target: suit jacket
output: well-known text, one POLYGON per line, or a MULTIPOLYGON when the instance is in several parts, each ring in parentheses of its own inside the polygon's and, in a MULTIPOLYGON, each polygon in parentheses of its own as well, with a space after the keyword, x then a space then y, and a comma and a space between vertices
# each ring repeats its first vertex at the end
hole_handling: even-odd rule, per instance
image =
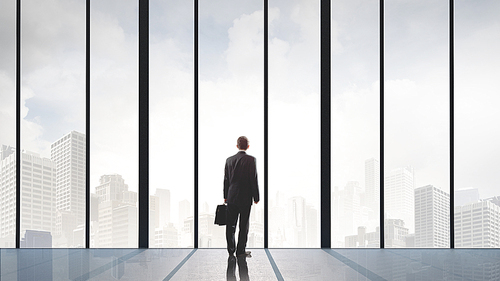
POLYGON ((227 199, 227 204, 235 204, 241 206, 246 206, 251 205, 253 201, 258 202, 259 200, 259 191, 257 179, 256 160, 253 156, 248 155, 243 151, 239 151, 238 153, 226 159, 224 178, 224 199, 227 199))

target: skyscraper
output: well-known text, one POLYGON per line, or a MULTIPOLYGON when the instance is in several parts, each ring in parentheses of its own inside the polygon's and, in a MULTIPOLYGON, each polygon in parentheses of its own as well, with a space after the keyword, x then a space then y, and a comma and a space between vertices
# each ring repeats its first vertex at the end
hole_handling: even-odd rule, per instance
POLYGON ((150 212, 150 216, 149 220, 151 225, 153 225, 153 229, 158 228, 160 225, 160 200, 158 196, 154 195, 150 195, 149 206, 150 212))
POLYGON ((379 204, 380 198, 380 165, 379 161, 374 158, 372 158, 365 161, 365 191, 366 195, 365 199, 366 205, 378 214, 380 208, 379 204))
POLYGON ((160 218, 159 220, 160 214, 159 197, 155 195, 150 195, 149 198, 149 233, 150 233, 149 237, 149 241, 150 245, 155 245, 155 247, 159 247, 158 246, 155 241, 156 237, 156 235, 157 234, 153 235, 151 234, 156 233, 155 229, 159 228, 160 224, 159 225, 160 218))
POLYGON ((385 237, 385 245, 389 248, 402 248, 406 247, 406 238, 408 235, 408 228, 405 227, 405 222, 400 219, 385 219, 384 227, 385 237))
POLYGON ((185 199, 179 202, 179 214, 178 212, 179 217, 178 220, 179 218, 178 224, 182 226, 184 225, 184 220, 191 216, 191 212, 190 205, 189 201, 185 199))
POLYGON ((496 248, 500 247, 500 197, 493 197, 479 202, 467 204, 462 206, 456 206, 454 210, 455 226, 455 247, 478 248, 496 248))
POLYGON ((450 225, 449 216, 450 195, 442 190, 431 185, 416 188, 414 193, 415 195, 415 247, 434 248, 432 247, 449 248, 449 229, 450 225))
POLYGON ((404 221, 404 224, 410 233, 414 233, 414 190, 415 188, 414 173, 413 167, 409 166, 407 167, 395 169, 389 172, 385 178, 385 211, 387 215, 387 218, 394 219, 400 219, 404 221))
POLYGON ((16 161, 14 151, 13 149, 8 151, 6 146, 2 145, 2 149, 0 157, 0 238, 0 248, 15 247, 16 225, 16 161))
POLYGON ((98 224, 98 237, 96 247, 105 247, 132 248, 137 247, 137 192, 128 191, 128 187, 121 175, 115 174, 110 175, 103 175, 100 179, 100 185, 96 187, 96 192, 99 199, 98 224))
POLYGON ((172 223, 168 223, 170 224, 157 228, 154 232, 154 236, 155 240, 153 245, 158 248, 174 248, 179 246, 179 244, 180 236, 178 231, 172 223))
MULTIPOLYGON (((56 167, 56 206, 58 211, 68 217, 72 217, 73 222, 71 226, 63 225, 58 226, 68 237, 70 245, 84 245, 83 241, 71 241, 72 234, 74 227, 85 224, 85 194, 86 188, 85 183, 86 175, 85 171, 86 163, 86 135, 75 131, 70 132, 51 144, 51 158, 56 167)), ((61 223, 68 220, 59 220, 61 223)))
POLYGON ((307 226, 306 231, 306 246, 309 247, 317 247, 319 243, 318 244, 319 238, 318 228, 319 221, 318 212, 314 207, 313 205, 309 204, 307 204, 305 208, 306 222, 307 226))
POLYGON ((285 237, 290 245, 295 245, 299 247, 306 247, 306 218, 305 207, 306 205, 304 197, 296 196, 289 199, 287 204, 288 210, 288 226, 287 224, 288 232, 288 237, 285 237))
POLYGON ((159 197, 160 208, 159 213, 160 211, 160 216, 159 221, 160 225, 159 226, 161 227, 168 224, 170 221, 170 211, 171 213, 170 206, 171 202, 170 197, 170 190, 157 188, 156 191, 155 195, 159 197))
POLYGON ((99 198, 99 203, 110 201, 122 201, 124 197, 124 192, 128 190, 128 186, 125 182, 121 175, 117 174, 110 175, 104 175, 100 177, 99 181, 100 185, 96 187, 96 193, 99 198))
MULTIPOLYGON (((23 151, 21 154, 22 161, 21 170, 21 236, 27 230, 54 232, 55 222, 55 164, 49 159, 40 157, 40 155, 31 152, 23 151)), ((15 153, 10 153, 1 161, 0 168, 0 237, 5 237, 11 235, 15 235, 15 220, 16 172, 15 173, 16 164, 15 153)))
POLYGON ((334 235, 338 234, 337 241, 335 242, 343 242, 345 236, 356 234, 357 227, 361 225, 361 200, 360 196, 362 189, 358 181, 349 181, 344 188, 345 189, 340 190, 336 187, 335 187, 332 195, 333 199, 332 205, 334 209, 333 213, 334 235))

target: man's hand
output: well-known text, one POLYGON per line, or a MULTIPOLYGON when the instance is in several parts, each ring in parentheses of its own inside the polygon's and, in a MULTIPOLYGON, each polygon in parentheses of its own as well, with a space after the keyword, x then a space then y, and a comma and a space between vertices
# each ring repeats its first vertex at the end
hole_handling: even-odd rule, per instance
POLYGON ((259 201, 254 201, 255 204, 258 204, 259 201))
POLYGON ((227 199, 224 199, 224 203, 227 203, 227 199))

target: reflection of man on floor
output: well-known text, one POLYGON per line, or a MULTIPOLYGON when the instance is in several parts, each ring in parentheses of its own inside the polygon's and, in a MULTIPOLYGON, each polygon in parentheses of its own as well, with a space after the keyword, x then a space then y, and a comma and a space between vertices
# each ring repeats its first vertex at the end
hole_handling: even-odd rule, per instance
POLYGON ((228 209, 226 231, 227 248, 230 256, 236 252, 236 256, 250 256, 250 252, 245 251, 248 236, 250 212, 252 201, 256 204, 259 202, 259 192, 257 179, 256 162, 255 158, 245 153, 249 147, 249 143, 247 138, 243 136, 238 138, 237 143, 238 153, 228 158, 225 165, 224 186, 224 198, 227 203, 228 209), (238 217, 239 215, 239 228, 238 243, 235 250, 235 233, 238 217))
MULTIPOLYGON (((246 260, 247 256, 239 256, 237 260, 237 262, 239 270, 240 281, 247 281, 249 280, 248 267, 246 260)), ((226 273, 226 279, 229 281, 237 281, 235 273, 236 265, 236 257, 235 257, 231 255, 228 259, 228 265, 226 273)))

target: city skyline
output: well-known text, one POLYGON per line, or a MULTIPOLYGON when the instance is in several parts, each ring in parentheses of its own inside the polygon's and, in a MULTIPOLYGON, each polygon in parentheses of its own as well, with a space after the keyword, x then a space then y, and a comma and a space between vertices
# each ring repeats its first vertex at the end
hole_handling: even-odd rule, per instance
MULTIPOLYGON (((332 118, 331 155, 332 191, 337 190, 349 199, 351 210, 360 205, 361 211, 353 215, 360 223, 344 218, 352 235, 363 224, 369 233, 375 233, 378 220, 377 200, 368 200, 377 190, 374 168, 369 172, 363 169, 367 159, 380 159, 380 107, 384 107, 384 173, 411 165, 417 174, 413 179, 413 188, 431 185, 450 192, 450 137, 454 139, 455 191, 474 186, 484 198, 496 197, 500 181, 494 172, 500 151, 497 147, 500 134, 490 128, 500 122, 496 107, 499 102, 495 81, 500 59, 495 47, 500 44, 496 11, 500 8, 500 4, 490 1, 478 3, 457 2, 455 8, 455 128, 453 136, 449 134, 449 7, 447 1, 385 1, 384 104, 380 105, 379 1, 368 1, 343 1, 332 3, 332 81, 331 96, 332 118)), ((252 144, 249 153, 257 157, 259 181, 263 182, 263 12, 261 0, 235 4, 227 0, 218 0, 210 4, 200 3, 199 85, 200 95, 199 157, 200 201, 212 208, 222 201, 221 182, 224 159, 235 152, 235 139, 240 135, 248 135, 252 144), (226 117, 241 114, 244 121, 226 117)), ((303 0, 269 2, 269 192, 290 191, 290 198, 299 196, 319 210, 320 188, 319 10, 319 2, 303 0)), ((51 158, 51 144, 71 130, 85 132, 85 7, 83 2, 41 1, 27 0, 22 5, 21 72, 21 147, 15 148, 34 152, 42 157, 51 158)), ((194 175, 193 40, 194 10, 191 1, 151 0, 150 34, 150 121, 150 192, 169 188, 171 203, 193 198, 194 175)), ((101 176, 115 173, 124 176, 131 192, 138 192, 138 64, 137 1, 94 1, 91 8, 91 133, 90 186, 97 187, 101 176)), ((11 145, 16 144, 16 26, 14 1, 6 1, 0 12, 0 57, 0 144, 11 145)), ((406 223, 390 217, 392 228, 414 230, 415 223, 410 215, 412 194, 407 187, 403 204, 406 223)), ((81 208, 73 213, 60 213, 57 223, 81 221, 81 208)), ((277 207, 272 223, 285 216, 290 209, 277 207)), ((391 217, 395 217, 397 196, 387 202, 391 217)), ((171 220, 187 212, 172 207, 171 220)), ((71 201, 71 189, 60 186, 59 190, 71 201)), ((73 173, 69 172, 64 180, 72 181, 73 173)), ((80 172, 74 174, 76 179, 84 175, 80 172)), ((289 203, 301 205, 300 199, 289 203)))
MULTIPOLYGON (((434 228, 435 234, 442 238, 437 242, 426 242, 432 244, 427 244, 420 242, 426 234, 422 234, 421 225, 416 225, 417 233, 407 226, 412 219, 404 219, 400 220, 407 229, 407 238, 412 237, 411 243, 404 241, 397 243, 407 243, 405 244, 392 244, 397 246, 424 247, 433 247, 429 245, 437 247, 447 247, 442 243, 447 243, 448 235, 448 228, 445 226, 449 223, 447 215, 448 213, 447 209, 449 205, 449 194, 442 190, 431 185, 413 188, 413 183, 409 183, 409 189, 415 192, 415 209, 413 216, 417 222, 422 220, 421 224, 425 222, 439 214, 438 216, 446 220, 442 222, 437 222, 440 228, 438 230, 434 228), (419 203, 427 197, 423 194, 419 194, 421 190, 426 190, 428 189, 432 191, 430 194, 437 194, 433 196, 445 196, 435 202, 444 202, 441 208, 438 203, 419 203), (421 217, 420 213, 432 214, 430 218, 421 217), (439 209, 431 209, 430 213, 423 207, 437 208, 439 209)), ((270 230, 270 236, 273 242, 285 247, 296 245, 306 247, 306 241, 313 241, 319 238, 312 238, 318 234, 314 229, 304 228, 306 222, 311 222, 311 219, 306 220, 306 210, 309 205, 305 203, 305 199, 301 197, 290 197, 278 191, 275 198, 270 201, 271 210, 278 210, 287 206, 301 206, 284 212, 287 214, 288 219, 284 220, 288 223, 277 226, 270 230), (311 231, 317 234, 305 234, 311 231)), ((158 246, 167 245, 171 247, 176 246, 190 246, 188 245, 182 245, 182 242, 191 241, 185 235, 192 237, 192 233, 186 233, 184 225, 189 217, 193 218, 189 210, 190 210, 191 200, 186 199, 178 202, 179 212, 177 214, 184 213, 184 218, 179 217, 180 220, 167 218, 171 213, 172 205, 170 202, 170 191, 167 189, 157 189, 157 193, 152 194, 151 197, 158 197, 158 203, 160 203, 160 197, 165 197, 161 201, 163 204, 157 204, 161 208, 154 210, 160 219, 162 213, 165 218, 160 223, 152 229, 154 245, 158 246), (183 201, 187 203, 182 204, 183 201)), ((91 196, 97 195, 99 213, 101 210, 101 203, 108 201, 118 201, 115 205, 106 208, 113 210, 119 206, 123 206, 123 202, 130 204, 133 208, 126 211, 136 218, 132 222, 137 220, 137 193, 128 191, 128 187, 120 175, 116 174, 111 175, 102 175, 100 180, 101 184, 95 187, 95 192, 91 196), (115 177, 121 184, 121 188, 111 183, 115 177), (114 196, 109 192, 114 189, 114 196), (106 192, 101 192, 98 190, 109 190, 106 192)), ((56 202, 61 202, 61 195, 56 195, 57 183, 62 179, 55 176, 59 174, 56 168, 57 161, 68 164, 71 168, 70 162, 64 162, 64 159, 58 158, 66 150, 57 148, 63 144, 75 144, 79 137, 83 139, 85 135, 74 132, 70 132, 64 137, 56 141, 51 145, 53 149, 52 155, 56 158, 56 161, 46 158, 41 158, 38 154, 31 152, 23 151, 22 155, 24 160, 23 169, 27 164, 26 160, 32 159, 30 163, 45 163, 46 166, 40 166, 41 170, 50 169, 49 176, 54 175, 50 183, 44 177, 44 182, 56 188, 52 188, 53 193, 52 197, 44 197, 55 205, 56 202), (76 139, 72 141, 71 135, 76 139)), ((50 212, 53 214, 52 218, 47 217, 48 225, 36 228, 24 226, 24 230, 48 231, 48 233, 52 233, 55 244, 52 246, 64 245, 68 246, 74 243, 80 244, 76 242, 68 242, 73 240, 73 238, 68 240, 68 230, 71 232, 76 231, 80 231, 81 226, 77 223, 71 222, 71 229, 62 229, 62 226, 57 227, 56 221, 74 221, 74 214, 68 213, 64 215, 64 205, 58 205, 57 212, 53 212, 56 208, 50 212), (65 240, 57 240, 62 234, 65 240), (70 217, 64 217, 70 215, 70 217)), ((343 208, 348 207, 344 203, 351 202, 348 211, 355 214, 364 210, 362 207, 369 208, 373 201, 368 194, 375 197, 375 193, 366 187, 373 185, 372 180, 364 180, 366 186, 361 186, 358 181, 349 181, 342 190, 337 189, 333 192, 344 192, 349 191, 350 200, 345 201, 346 197, 342 197, 343 208), (355 201, 349 201, 355 199, 355 201)), ((457 211, 480 202, 495 202, 493 203, 487 203, 493 211, 496 208, 500 208, 500 200, 492 199, 481 199, 477 188, 457 189, 457 200, 459 200, 455 210, 455 216, 457 216, 457 211)), ((378 221, 370 227, 366 229, 366 223, 359 223, 360 221, 368 219, 371 214, 372 220, 374 215, 369 212, 362 214, 356 215, 347 220, 352 221, 351 231, 352 235, 357 231, 359 236, 360 227, 364 228, 364 235, 368 235, 372 240, 367 240, 368 245, 375 246, 377 242, 373 238, 378 231, 378 221)), ((200 241, 204 241, 201 247, 223 247, 224 241, 224 233, 221 229, 211 225, 210 229, 200 232, 200 241)), ((250 234, 253 240, 250 240, 253 246, 262 247, 261 243, 263 235, 261 227, 262 219, 260 218, 262 210, 257 209, 252 212, 251 223, 258 231, 254 233, 252 228, 250 234)), ((384 182, 386 182, 386 188, 390 189, 391 181, 387 181, 388 178, 392 178, 396 175, 402 175, 396 177, 398 183, 407 172, 411 176, 410 181, 415 175, 413 169, 406 167, 407 168, 392 169, 392 173, 387 173, 384 182)), ((370 178, 379 178, 380 170, 373 167, 373 164, 378 164, 378 160, 374 158, 370 158, 365 161, 365 174, 370 178)), ((9 159, 12 164, 15 156, 15 148, 2 145, 2 172, 7 163, 3 159, 9 159)), ((202 207, 200 214, 207 222, 207 228, 209 221, 214 219, 213 213, 214 207, 207 204, 207 200, 200 204, 207 207, 202 207)), ((116 247, 134 247, 135 242, 127 245, 126 241, 125 244, 109 244, 108 248, 113 245, 116 247)), ((347 243, 347 239, 348 235, 345 236, 346 241, 344 246, 353 245, 361 246, 353 243, 359 243, 358 238, 354 238, 356 242, 347 243)), ((107 247, 108 244, 102 242, 98 243, 93 241, 92 245, 100 247, 107 247)), ((131 223, 128 227, 129 231, 135 232, 137 223, 131 223)), ((394 219, 402 218, 406 215, 400 213, 398 216, 391 215, 389 218, 394 219)), ((8 178, 2 173, 2 187, 6 185, 5 179, 8 178)), ((318 222, 317 212, 316 208, 312 208, 316 214, 312 221, 318 222)), ((456 236, 461 235, 460 228, 457 227, 456 236)), ((10 183, 13 179, 12 169, 10 171, 10 183)), ((150 222, 154 224, 155 216, 153 215, 150 222)), ((66 151, 71 151, 71 146, 67 146, 66 151)), ((80 158, 73 158, 75 162, 79 162, 80 158)), ((14 209, 14 205, 9 205, 8 209, 14 209)), ((480 245, 492 245, 490 242, 486 243, 480 245)), ((28 179, 23 176, 23 183, 28 179)), ((9 228, 12 233, 13 226, 11 225, 9 228)), ((93 221, 94 225, 91 227, 96 228, 95 221, 93 221)), ((13 192, 7 192, 12 197, 13 192)), ((333 205, 339 201, 333 200, 333 205)), ((114 233, 111 229, 107 232, 114 233)), ((337 235, 334 230, 333 236, 337 235)), ((459 247, 464 244, 458 243, 459 247)), ((75 152, 80 152, 77 148, 75 152)), ((336 219, 334 212, 334 222, 336 219)), ((9 223, 13 225, 13 220, 9 223)), ((22 216, 26 217, 27 213, 22 216)), ((460 227, 460 219, 458 225, 460 227)), ((95 231, 91 232, 95 235, 95 231)), ((79 239, 83 239, 82 235, 79 239)), ((61 181, 66 183, 66 180, 61 181)), ((22 173, 26 176, 28 174, 22 173)), ((132 239, 134 242, 136 239, 132 239)))
MULTIPOLYGON (((170 218, 166 219, 167 216, 170 216, 172 206, 170 202, 170 191, 167 189, 157 189, 157 192, 161 192, 158 194, 156 193, 150 196, 162 196, 166 198, 162 200, 163 204, 159 204, 160 209, 156 210, 165 217, 162 221, 158 226, 154 228, 155 238, 154 237, 155 244, 162 245, 176 245, 178 246, 182 243, 179 241, 189 241, 189 239, 181 238, 183 231, 182 232, 183 227, 182 226, 185 222, 185 219, 191 216, 191 212, 181 211, 182 208, 186 209, 190 209, 191 201, 187 199, 183 199, 185 205, 187 204, 188 207, 182 207, 181 201, 178 202, 179 211, 178 214, 182 212, 185 214, 183 218, 179 217, 179 219, 183 219, 184 221, 180 221, 176 219, 171 220, 170 218), (159 242, 160 237, 170 237, 168 236, 163 236, 162 231, 173 233, 174 231, 179 237, 177 243, 172 242, 172 237, 168 238, 170 242, 159 242), (175 226, 172 224, 174 222, 175 226), (168 206, 168 208, 164 207, 168 206)), ((366 214, 358 216, 357 218, 355 214, 362 210, 361 206, 362 207, 373 208, 367 205, 371 205, 373 200, 370 200, 370 197, 365 197, 366 194, 376 194, 370 190, 367 186, 373 186, 372 180, 365 178, 365 186, 361 186, 358 181, 349 181, 344 188, 340 190, 338 189, 334 192, 340 191, 344 191, 350 190, 351 197, 356 196, 356 201, 355 205, 350 205, 349 209, 347 213, 355 215, 350 220, 353 224, 351 233, 352 233, 361 227, 366 227, 366 223, 358 223, 362 216, 366 216, 366 214)), ((289 235, 293 235, 288 238, 296 241, 288 246, 299 245, 307 241, 305 234, 300 234, 303 227, 302 225, 307 221, 303 220, 305 217, 305 209, 290 209, 284 213, 287 217, 291 216, 295 218, 290 221, 291 225, 295 225, 292 232, 284 225, 281 226, 281 229, 274 229, 275 233, 271 229, 271 237, 274 237, 274 242, 278 243, 280 245, 286 246, 288 243, 283 244, 283 241, 279 242, 275 238, 280 236, 279 232, 285 232, 285 229, 288 229, 289 235), (294 232, 296 234, 290 234, 294 232), (299 242, 300 239, 303 242, 299 242), (294 237, 296 238, 289 238, 294 237)), ((483 200, 485 199, 480 199, 479 194, 477 188, 468 188, 464 189, 458 189, 457 192, 459 197, 457 197, 458 203, 457 208, 462 206, 460 205, 470 205, 474 204, 478 202, 487 202, 483 200), (461 199, 459 198, 463 198, 462 193, 467 192, 463 194, 470 200, 461 199), (470 194, 475 194, 475 196, 470 197, 470 194), (474 197, 476 199, 470 199, 474 197)), ((293 197, 285 197, 289 199, 284 200, 278 198, 285 198, 284 194, 277 192, 275 198, 269 202, 271 202, 272 210, 279 210, 280 208, 284 208, 292 202, 291 206, 299 204, 302 208, 306 207, 304 198, 300 199, 302 203, 293 203, 293 200, 298 200, 293 197), (285 204, 283 203, 289 200, 289 204, 285 204)), ((71 144, 71 138, 66 138, 75 135, 76 139, 80 138, 84 139, 85 135, 78 133, 74 132, 70 132, 64 137, 56 141, 51 145, 54 150, 52 154, 54 158, 60 157, 61 152, 65 151, 57 148, 60 143, 67 143, 71 144)), ((23 159, 35 159, 32 157, 37 157, 42 160, 36 160, 37 163, 47 163, 44 165, 49 165, 50 168, 54 175, 58 174, 56 167, 56 162, 58 161, 53 161, 47 158, 41 158, 37 153, 22 151, 23 159)), ((374 169, 372 164, 378 163, 377 159, 371 158, 365 161, 365 175, 370 178, 379 178, 379 175, 376 173, 380 173, 378 169, 374 169)), ((36 230, 49 231, 49 233, 55 234, 54 237, 61 237, 61 226, 56 227, 56 219, 54 215, 53 218, 48 220, 50 221, 48 226, 36 229, 36 230), (59 231, 56 230, 59 229, 59 231)), ((101 185, 95 187, 95 191, 92 195, 96 194, 100 199, 98 204, 104 201, 110 200, 112 199, 102 199, 103 194, 100 194, 99 190, 102 190, 103 183, 109 185, 104 179, 112 177, 116 177, 123 178, 117 174, 113 174, 111 175, 105 175, 101 176, 101 185)), ((436 215, 436 212, 445 212, 441 216, 446 220, 441 223, 441 228, 444 232, 439 234, 442 238, 440 239, 446 239, 448 236, 448 230, 444 225, 449 224, 449 222, 445 222, 449 219, 445 215, 447 206, 443 211, 439 211, 435 210, 430 213, 436 215)), ((204 216, 208 220, 213 219, 213 206, 209 206, 206 201, 203 201, 202 206, 208 206, 202 208, 200 214, 204 216)), ((2 145, 2 157, 6 159, 15 157, 15 148, 2 145)), ((392 173, 387 173, 385 179, 386 185, 388 184, 387 179, 395 176, 393 175, 398 175, 399 171, 407 171, 402 174, 410 172, 413 179, 414 173, 413 169, 409 168, 405 168, 403 169, 393 169, 392 173), (398 173, 394 174, 395 170, 398 173)), ((135 199, 132 200, 134 208, 131 210, 135 217, 137 214, 137 204, 136 206, 137 198, 137 192, 133 192, 130 194, 135 194, 134 197, 135 199)), ((255 209, 252 218, 252 222, 255 226, 256 221, 262 223, 261 219, 256 218, 256 216, 261 216, 254 213, 259 213, 263 210, 255 209)), ((415 238, 415 240, 412 245, 416 247, 420 247, 423 245, 419 242, 419 235, 424 235, 417 232, 415 238)), ((119 192, 114 196, 120 196, 124 198, 122 192, 128 192, 128 188, 127 185, 124 185, 125 188, 121 190, 116 188, 115 192, 119 192)), ((429 187, 429 186, 425 186, 413 188, 413 184, 410 182, 410 189, 417 194, 421 189, 429 187)), ((56 189, 53 189, 54 195, 52 195, 52 201, 57 202, 61 202, 61 197, 54 194, 56 189)), ((219 242, 214 244, 221 248, 224 239, 220 237, 218 238, 214 237, 209 239, 217 238, 219 242)), ((61 176, 57 180, 55 176, 52 180, 54 186, 57 186, 55 182, 61 182, 61 176)), ((252 230, 250 236, 255 235, 252 237, 262 237, 263 234, 261 233, 252 234, 252 230)), ((408 227, 408 224, 412 219, 401 220, 405 223, 405 227, 408 227)), ((72 223, 70 231, 78 228, 77 224, 72 223)), ((58 212, 64 211, 64 208, 58 207, 57 217, 62 215, 58 212)), ((394 212, 399 214, 399 216, 390 215, 390 217, 395 218, 400 217, 402 219, 401 212, 394 212)), ((376 231, 377 227, 372 226, 366 231, 376 231)), ((200 238, 202 242, 207 236, 205 234, 201 233, 200 238)), ((214 228, 219 236, 224 234, 219 230, 221 229, 214 228)), ((409 228, 408 235, 415 235, 415 232, 409 228)), ((63 243, 63 245, 70 245, 68 241, 73 241, 70 239, 63 243)), ((439 192, 446 195, 448 193, 440 191, 436 194, 440 194, 439 192)), ((430 186, 435 190, 441 190, 441 189, 434 187, 430 186)), ((435 208, 435 203, 428 205, 435 208)), ((418 204, 415 198, 415 209, 418 204)), ((422 211, 421 206, 417 213, 420 213, 422 211)), ((343 200, 341 203, 344 204, 348 201, 343 200)), ((66 219, 66 221, 70 221, 75 219, 66 219)), ((68 150, 72 146, 66 146, 68 150)), ((389 188, 392 188, 389 185, 384 188, 389 188)), ((29 229, 29 227, 25 227, 25 231, 29 229)), ((439 247, 443 247, 443 244, 439 244, 439 247)), ((429 245, 425 244, 424 247, 429 247, 429 245)), ((120 200, 118 197, 113 200, 120 200)), ((79 158, 75 158, 78 163, 79 158)), ((57 160, 60 162, 65 162, 62 160, 57 160)), ((110 196, 108 190, 108 194, 106 198, 110 196)), ((64 214, 62 214, 63 220, 64 222, 64 214)), ((136 225, 132 224, 132 227, 136 227, 136 225)), ((56 242, 54 245, 55 246, 59 245, 56 242)), ((121 180, 123 186, 124 182, 125 181, 121 180)), ((333 200, 334 204, 338 201, 333 200)), ((156 219, 153 215, 152 220, 156 219)), ((254 238, 260 240, 263 238, 254 238)), ((447 200, 443 201, 448 204, 447 200)), ((458 235, 461 233, 457 230, 458 235)), ((6 165, 2 164, 2 168, 6 165)), ((415 220, 419 220, 416 216, 415 220)), ((61 221, 61 219, 57 219, 57 221, 61 221)), ((8 208, 13 208, 13 205, 8 208)), ((67 165, 71 163, 66 162, 67 165)), ((55 215, 57 213, 52 211, 55 215)), ((309 231, 315 231, 313 230, 306 230, 309 231)), ((12 179, 12 173, 10 177, 12 179)), ((284 236, 281 236, 284 240, 284 236)), ((97 245, 94 242, 93 245, 97 245)), ((337 205, 333 208, 338 207, 337 205)), ((205 244, 208 245, 213 245, 211 244, 205 244)), ((76 141, 74 139, 73 143, 76 141)), ((24 217, 27 215, 25 213, 24 217)), ((9 161, 12 163, 12 160, 9 161)), ((209 235, 212 237, 212 234, 209 235)), ((418 228, 418 224, 416 227, 418 228)), ((10 228, 12 229, 12 225, 10 228)), ((81 238, 83 239, 83 235, 81 238)), ((301 197, 294 197, 299 198, 301 197)), ((70 213, 66 214, 69 215, 70 213)), ((32 160, 30 161, 36 161, 32 160)), ((2 177, 5 178, 5 176, 2 177)), ((25 180, 25 178, 22 179, 25 180)), ((5 185, 5 183, 2 184, 5 185)), ((12 184, 9 185, 12 186, 12 184)))
MULTIPOLYGON (((128 236, 137 231, 137 193, 129 190, 124 178, 118 174, 100 176, 100 183, 91 194, 92 199, 95 195, 96 204, 91 203, 91 235, 90 239, 92 247, 118 247, 122 248, 135 247, 137 235, 128 236)), ((22 151, 23 159, 27 157, 36 157, 45 161, 55 176, 50 185, 53 195, 47 202, 54 206, 52 212, 46 214, 50 222, 48 226, 34 227, 25 226, 25 230, 40 234, 44 231, 50 234, 51 247, 71 247, 83 245, 83 225, 77 222, 75 211, 72 211, 70 200, 64 198, 71 190, 65 192, 61 190, 65 185, 57 185, 56 182, 64 183, 70 182, 71 176, 66 180, 67 174, 57 170, 65 171, 76 164, 81 164, 81 159, 72 155, 83 155, 78 142, 84 139, 85 135, 72 131, 56 141, 51 146, 53 150, 52 156, 56 159, 41 158, 37 153, 22 151), (56 165, 63 162, 66 166, 56 165)), ((319 221, 316 209, 306 203, 304 198, 295 196, 287 199, 298 202, 297 207, 287 210, 287 224, 283 224, 280 229, 281 237, 273 242, 290 247, 298 244, 304 246, 314 244, 319 240, 319 233, 316 229, 319 221), (304 227, 308 216, 308 224, 312 223, 317 226, 310 228, 304 227)), ((179 214, 184 213, 184 217, 178 217, 183 220, 172 223, 170 218, 166 218, 152 229, 151 238, 154 246, 187 247, 192 247, 192 239, 186 239, 186 235, 192 238, 192 228, 186 228, 184 224, 193 216, 189 213, 191 201, 185 199, 179 202, 179 214)), ((225 242, 224 233, 225 228, 213 225, 214 215, 213 208, 205 200, 199 216, 205 220, 205 230, 200 231, 200 240, 203 247, 223 247, 225 242)), ((263 209, 254 207, 251 217, 251 229, 249 235, 249 247, 263 247, 263 209)), ((166 216, 171 213, 170 198, 161 199, 160 196, 169 197, 170 191, 166 189, 157 189, 158 194, 152 194, 151 198, 158 197, 158 204, 151 204, 160 208, 153 209, 154 214, 151 218, 151 223, 155 224, 156 216, 160 218, 162 213, 166 216)), ((15 158, 14 148, 2 145, 2 157, 9 158, 11 164, 15 158)), ((272 200, 274 207, 285 207, 283 200, 272 200)), ((14 234, 14 220, 9 223, 10 234, 14 234)), ((9 182, 13 182, 15 175, 10 168, 9 182)), ((11 203, 8 208, 12 212, 16 208, 11 203)), ((22 245, 42 246, 36 243, 22 245)), ((8 193, 12 197, 14 188, 8 193)))

